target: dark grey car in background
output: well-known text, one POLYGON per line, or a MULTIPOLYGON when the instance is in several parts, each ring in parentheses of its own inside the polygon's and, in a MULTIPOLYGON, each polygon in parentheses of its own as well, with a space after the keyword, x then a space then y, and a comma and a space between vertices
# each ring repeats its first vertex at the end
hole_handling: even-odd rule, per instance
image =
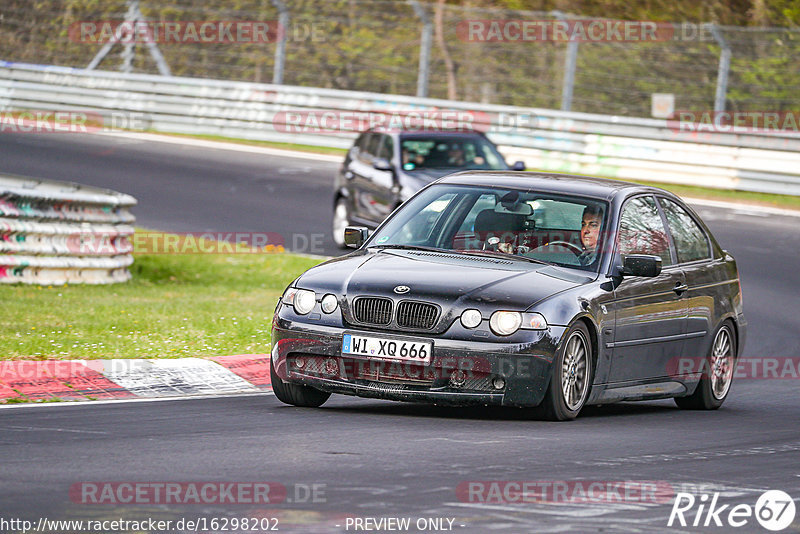
POLYGON ((427 184, 445 175, 464 170, 525 170, 524 162, 517 162, 510 167, 492 142, 479 131, 395 131, 389 132, 373 129, 362 133, 348 152, 335 181, 333 227, 333 239, 338 246, 344 247, 343 234, 345 226, 355 224, 374 229, 398 206, 427 184))

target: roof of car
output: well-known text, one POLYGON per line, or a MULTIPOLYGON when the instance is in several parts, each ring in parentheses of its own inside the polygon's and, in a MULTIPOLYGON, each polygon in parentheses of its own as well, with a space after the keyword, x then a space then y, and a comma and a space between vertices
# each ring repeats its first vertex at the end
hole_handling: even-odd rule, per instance
POLYGON ((628 182, 596 177, 543 172, 499 171, 464 171, 448 175, 440 179, 440 183, 472 185, 488 185, 520 189, 533 189, 555 193, 568 193, 607 199, 620 193, 626 195, 639 192, 670 194, 659 188, 628 182))

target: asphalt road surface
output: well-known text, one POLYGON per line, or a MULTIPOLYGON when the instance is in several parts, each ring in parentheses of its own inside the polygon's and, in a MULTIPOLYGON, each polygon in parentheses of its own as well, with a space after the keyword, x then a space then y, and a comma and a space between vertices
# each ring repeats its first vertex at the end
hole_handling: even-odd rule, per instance
MULTIPOLYGON (((797 500, 797 517, 783 532, 800 532, 800 377, 736 380, 724 408, 715 412, 683 412, 669 400, 588 408, 574 423, 532 421, 524 410, 440 408, 334 396, 321 410, 285 407, 270 395, 148 402, 16 407, 0 409, 0 531, 14 531, 2 519, 179 519, 217 518, 216 531, 240 518, 277 518, 280 532, 388 532, 392 529, 359 529, 353 519, 409 518, 409 532, 432 532, 437 524, 456 532, 767 532, 752 515, 737 529, 727 525, 730 508, 741 503, 752 507, 765 490, 782 490, 797 500), (83 504, 73 485, 85 482, 203 482, 276 482, 287 489, 287 497, 271 504, 83 504), (537 503, 491 481, 521 481, 560 484, 567 492, 537 503), (683 514, 688 526, 668 525, 676 492, 692 493, 697 503, 683 514), (641 481, 644 492, 617 499, 613 490, 617 481, 641 481), (581 502, 579 482, 601 481, 608 490, 581 502), (708 512, 716 493, 716 510, 725 505, 718 527, 708 512)), ((289 236, 324 234, 322 250, 301 250, 314 253, 334 253, 329 230, 331 184, 337 163, 103 137, 2 135, 0 139, 0 171, 109 187, 138 197, 138 225, 170 231, 271 231, 289 236)), ((799 357, 798 287, 800 218, 699 207, 700 212, 722 245, 738 259, 749 331, 745 357, 799 357)))

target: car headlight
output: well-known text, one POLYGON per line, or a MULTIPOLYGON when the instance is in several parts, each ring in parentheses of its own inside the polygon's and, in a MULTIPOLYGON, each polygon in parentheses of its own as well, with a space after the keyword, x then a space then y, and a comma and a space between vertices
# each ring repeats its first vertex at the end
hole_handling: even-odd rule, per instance
POLYGON ((329 314, 336 310, 338 305, 338 301, 335 295, 331 294, 327 294, 322 298, 321 303, 321 308, 324 313, 329 314))
POLYGON ((520 329, 535 330, 546 330, 548 327, 547 321, 543 315, 535 312, 531 313, 523 313, 507 311, 497 311, 491 316, 490 323, 490 328, 495 334, 504 336, 512 334, 520 329))
POLYGON ((498 311, 493 313, 490 319, 490 328, 495 334, 505 336, 510 335, 517 331, 522 324, 522 314, 518 312, 504 311, 498 311))
POLYGON ((288 288, 282 299, 283 303, 293 306, 296 313, 303 315, 308 314, 313 308, 316 302, 316 296, 313 291, 294 288, 288 288))
POLYGON ((471 329, 479 326, 482 320, 482 315, 480 311, 476 309, 468 309, 462 312, 460 319, 462 324, 465 328, 471 329))

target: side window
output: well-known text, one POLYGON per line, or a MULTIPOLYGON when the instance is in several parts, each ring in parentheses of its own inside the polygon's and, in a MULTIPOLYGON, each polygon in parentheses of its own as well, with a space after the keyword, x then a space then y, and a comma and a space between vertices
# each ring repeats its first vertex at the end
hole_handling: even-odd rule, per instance
POLYGON ((369 138, 372 135, 369 133, 362 133, 355 143, 355 146, 361 151, 367 150, 366 149, 366 148, 369 138))
POLYGON ((661 256, 663 266, 672 265, 668 238, 662 220, 652 197, 637 197, 626 203, 622 212, 618 237, 619 249, 621 254, 645 254, 661 256))
POLYGON ((709 241, 703 231, 691 216, 681 206, 667 199, 659 197, 659 201, 667 219, 669 228, 676 248, 678 263, 684 263, 711 258, 709 241))
POLYGON ((366 152, 371 156, 377 155, 380 143, 383 136, 380 134, 372 134, 369 139, 366 152))
POLYGON ((387 135, 382 136, 383 139, 377 154, 377 157, 385 159, 391 162, 393 154, 393 140, 391 136, 387 135))
POLYGON ((369 147, 371 140, 377 136, 371 133, 362 134, 357 143, 358 150, 357 155, 358 159, 364 162, 369 163, 370 160, 369 147))

